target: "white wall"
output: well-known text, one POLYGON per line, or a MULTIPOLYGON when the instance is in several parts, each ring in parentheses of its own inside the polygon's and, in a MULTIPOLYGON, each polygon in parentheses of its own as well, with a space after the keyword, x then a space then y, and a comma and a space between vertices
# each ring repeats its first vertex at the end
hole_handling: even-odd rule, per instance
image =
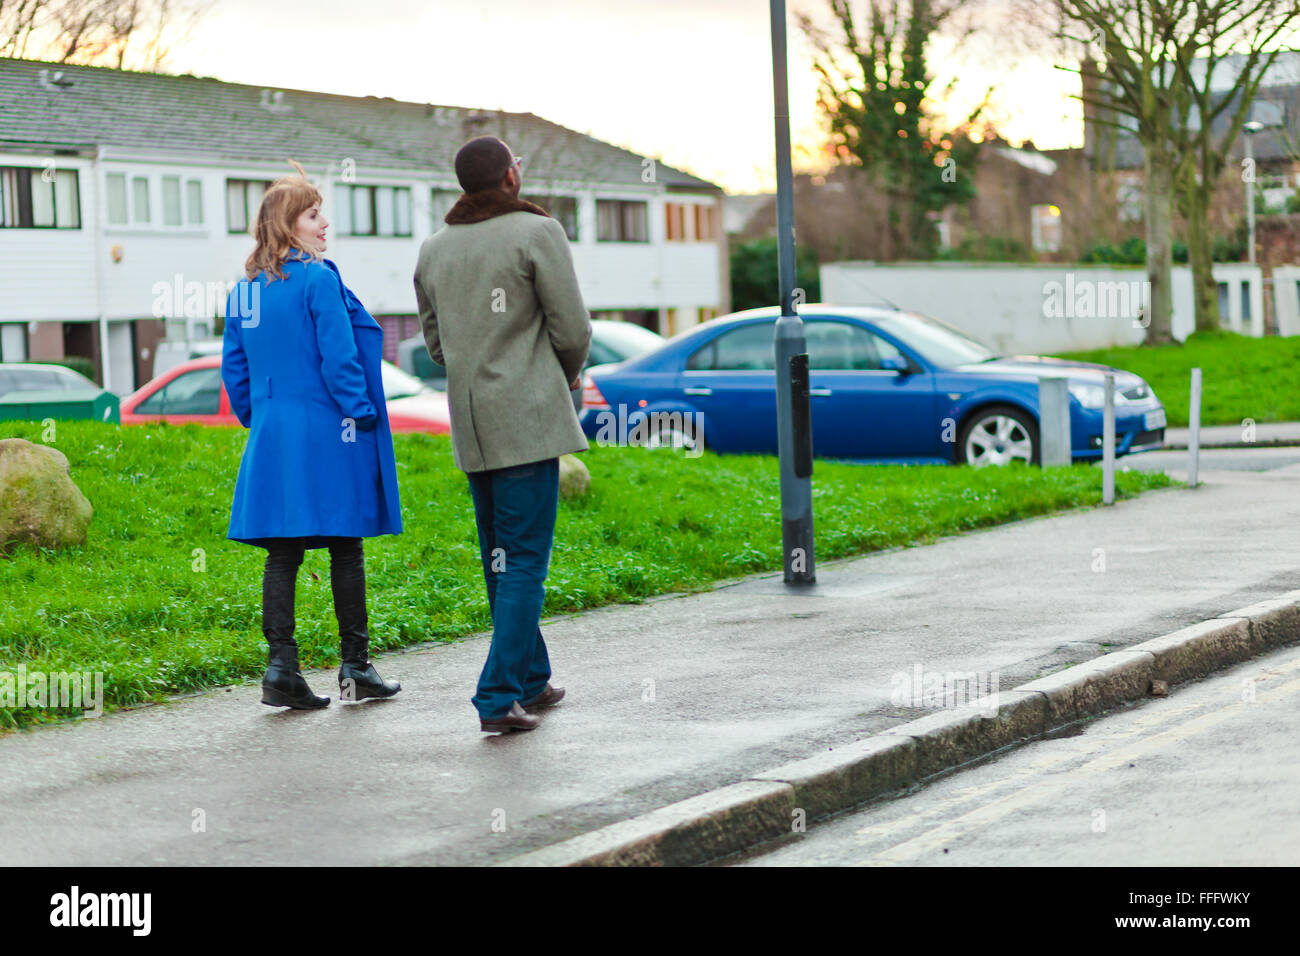
MULTIPOLYGON (((59 319, 67 316, 92 317, 96 314, 92 276, 94 232, 87 224, 94 221, 92 205, 95 195, 91 161, 80 157, 57 157, 57 168, 77 170, 81 197, 81 229, 0 229, 0 319, 59 319)), ((42 167, 46 157, 40 155, 0 152, 0 166, 42 167)))
MULTIPOLYGON (((1042 264, 961 263, 899 263, 841 262, 821 266, 821 300, 827 303, 850 305, 879 305, 886 299, 901 308, 921 312, 958 327, 1002 353, 1041 354, 1140 343, 1146 335, 1141 310, 1148 300, 1145 269, 1136 267, 1042 264)), ((1236 263, 1215 265, 1215 279, 1230 284, 1225 328, 1262 336, 1262 281, 1259 267, 1236 263), (1244 283, 1250 298, 1251 320, 1243 322, 1241 289, 1244 283)), ((1190 267, 1175 266, 1172 277, 1172 335, 1181 342, 1195 328, 1190 267)))
POLYGON ((1276 266, 1272 272, 1275 310, 1274 314, 1277 322, 1279 335, 1287 336, 1300 335, 1300 265, 1276 266))

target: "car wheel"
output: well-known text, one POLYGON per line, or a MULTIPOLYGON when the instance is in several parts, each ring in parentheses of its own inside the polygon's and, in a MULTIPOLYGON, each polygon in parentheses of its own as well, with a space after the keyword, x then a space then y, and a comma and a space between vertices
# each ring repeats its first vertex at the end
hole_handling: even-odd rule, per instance
POLYGON ((1032 416, 1022 410, 1008 406, 992 406, 978 410, 972 415, 963 427, 958 441, 956 461, 980 467, 987 465, 1006 465, 1018 460, 1027 464, 1039 464, 1040 456, 1038 427, 1032 416))

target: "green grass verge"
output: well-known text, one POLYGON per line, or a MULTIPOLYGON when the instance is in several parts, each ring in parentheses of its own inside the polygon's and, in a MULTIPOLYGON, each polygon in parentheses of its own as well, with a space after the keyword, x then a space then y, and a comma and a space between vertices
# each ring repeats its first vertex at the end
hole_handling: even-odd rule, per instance
MULTIPOLYGON (((22 546, 0 561, 0 670, 103 672, 105 704, 128 705, 261 675, 266 650, 260 629, 263 550, 225 538, 234 483, 247 432, 240 429, 61 422, 53 445, 69 456, 73 478, 96 508, 86 545, 60 553, 22 546)), ((592 474, 592 490, 583 500, 561 503, 544 611, 554 614, 707 587, 718 580, 780 569, 780 508, 775 458, 707 455, 693 459, 645 449, 597 448, 582 456, 592 474)), ((405 533, 366 540, 368 601, 373 650, 456 638, 490 628, 469 491, 445 437, 398 436, 396 451, 405 533)), ((868 467, 818 461, 814 480, 816 532, 820 559, 931 541, 941 536, 1099 502, 1101 473, 1094 468, 972 470, 938 466, 868 467)), ((337 665, 338 649, 326 550, 311 550, 300 570, 297 593, 298 637, 304 667, 337 665)), ((0 728, 66 717, 66 711, 0 707, 0 728)), ((1171 483, 1165 475, 1123 472, 1116 477, 1121 497, 1171 483)), ((41 438, 38 424, 6 423, 0 437, 41 438)))
POLYGON ((1202 425, 1239 424, 1248 418, 1256 422, 1300 421, 1300 337, 1273 337, 1258 339, 1230 332, 1192 334, 1186 342, 1153 347, 1120 347, 1082 352, 1062 353, 1061 357, 1111 365, 1138 374, 1151 385, 1166 408, 1169 425, 1183 427, 1188 425, 1191 368, 1199 367, 1203 369, 1202 425))

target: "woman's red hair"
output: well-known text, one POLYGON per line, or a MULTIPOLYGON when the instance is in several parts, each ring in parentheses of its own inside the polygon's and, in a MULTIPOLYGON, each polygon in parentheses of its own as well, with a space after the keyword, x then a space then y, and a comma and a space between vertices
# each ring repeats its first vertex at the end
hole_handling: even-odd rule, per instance
POLYGON ((284 176, 274 181, 267 189, 260 204, 253 230, 256 246, 246 261, 245 272, 250 280, 265 271, 269 277, 283 279, 282 265, 293 251, 301 250, 318 261, 321 257, 318 251, 304 248, 295 234, 297 221, 302 213, 323 200, 319 190, 309 182, 303 166, 292 160, 288 161, 298 170, 299 176, 284 176))

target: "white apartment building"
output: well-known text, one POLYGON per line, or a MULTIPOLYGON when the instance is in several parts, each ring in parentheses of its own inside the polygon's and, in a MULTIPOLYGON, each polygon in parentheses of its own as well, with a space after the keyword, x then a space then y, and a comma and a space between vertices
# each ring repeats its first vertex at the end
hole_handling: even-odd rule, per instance
POLYGON ((324 213, 331 224, 329 257, 385 330, 385 357, 394 359, 398 341, 419 331, 411 276, 419 247, 460 194, 451 162, 461 143, 480 134, 500 135, 524 161, 522 196, 539 203, 566 226, 587 307, 594 317, 623 318, 669 335, 730 309, 721 187, 527 113, 521 114, 249 86, 190 76, 171 76, 0 58, 0 361, 87 359, 104 387, 125 396, 151 377, 159 343, 218 335, 226 290, 240 275, 253 242, 248 230, 265 185, 300 162, 325 195, 324 213))

